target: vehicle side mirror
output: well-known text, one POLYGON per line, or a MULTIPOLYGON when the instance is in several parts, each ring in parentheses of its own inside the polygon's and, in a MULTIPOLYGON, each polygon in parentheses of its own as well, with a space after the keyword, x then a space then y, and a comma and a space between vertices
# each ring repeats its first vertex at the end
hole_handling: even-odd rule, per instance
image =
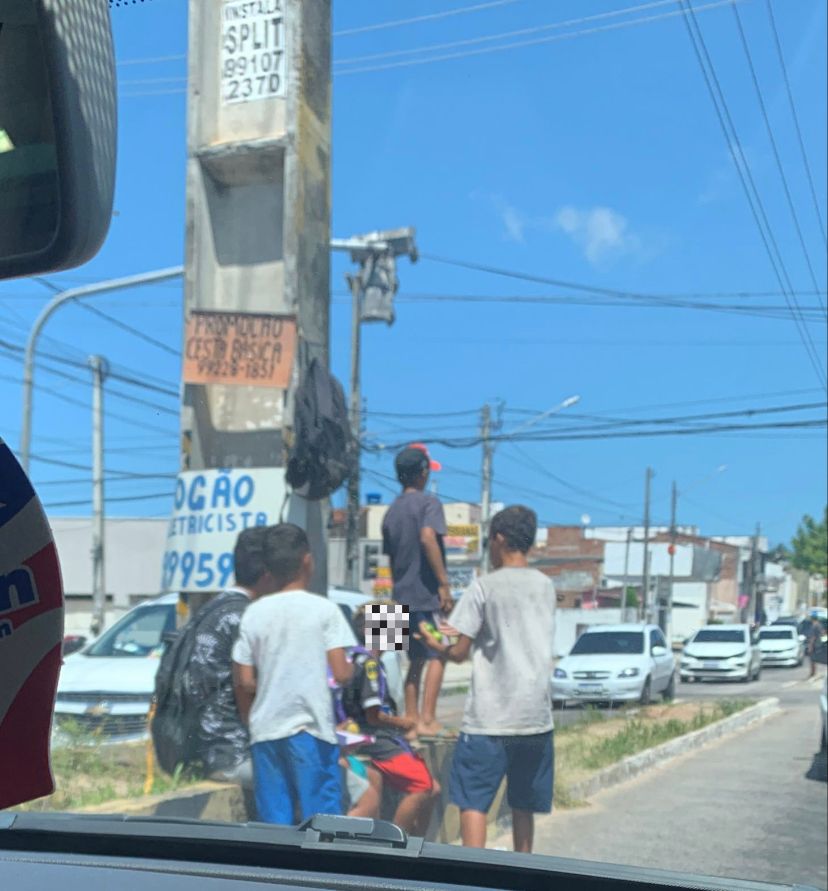
POLYGON ((660 657, 666 655, 668 651, 666 647, 660 645, 656 645, 652 647, 651 652, 654 657, 660 657))
POLYGON ((77 266, 94 256, 104 241, 112 216, 116 156, 117 110, 114 53, 108 0, 0 0, 0 279, 44 273, 77 266))
POLYGON ((68 635, 64 637, 62 648, 63 657, 65 657, 81 650, 87 644, 87 637, 80 635, 68 635))

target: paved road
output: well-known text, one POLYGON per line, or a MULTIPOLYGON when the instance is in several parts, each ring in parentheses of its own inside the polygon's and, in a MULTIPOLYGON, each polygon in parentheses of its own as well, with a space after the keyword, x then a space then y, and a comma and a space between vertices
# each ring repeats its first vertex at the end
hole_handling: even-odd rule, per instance
MULTIPOLYGON (((759 724, 672 761, 633 780, 597 794, 586 808, 556 812, 537 821, 536 852, 581 859, 640 865, 775 882, 797 882, 828 889, 828 869, 826 865, 826 766, 824 757, 815 756, 819 732, 818 698, 821 682, 803 681, 803 671, 767 673, 751 692, 778 696, 783 710, 759 724)), ((733 694, 722 685, 698 685, 688 696, 733 694)), ((511 847, 509 836, 490 840, 489 845, 511 847)))
MULTIPOLYGON (((760 681, 744 684, 732 682, 697 682, 676 684, 676 701, 705 699, 746 697, 759 698, 782 695, 799 681, 807 676, 807 667, 785 668, 764 669, 760 681)), ((466 693, 446 693, 440 697, 438 704, 438 719, 447 726, 459 728, 462 720, 463 710, 466 693)), ((564 710, 556 711, 554 718, 556 726, 561 727, 579 720, 583 715, 583 707, 576 704, 564 710)), ((611 714, 611 710, 605 708, 600 710, 605 714, 611 714)))

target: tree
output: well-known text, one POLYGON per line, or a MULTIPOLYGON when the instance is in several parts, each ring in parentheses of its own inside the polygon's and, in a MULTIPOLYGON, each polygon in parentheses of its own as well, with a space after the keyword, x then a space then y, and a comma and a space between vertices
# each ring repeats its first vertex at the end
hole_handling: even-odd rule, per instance
POLYGON ((828 507, 825 508, 822 520, 818 522, 807 513, 803 518, 792 541, 792 565, 813 575, 828 576, 828 507))

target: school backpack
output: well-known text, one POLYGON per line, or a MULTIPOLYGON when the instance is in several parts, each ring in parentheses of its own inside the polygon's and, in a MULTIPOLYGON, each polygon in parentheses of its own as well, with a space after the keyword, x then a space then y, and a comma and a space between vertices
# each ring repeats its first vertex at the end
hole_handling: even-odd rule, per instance
POLYGON ((231 592, 204 605, 167 646, 161 658, 155 681, 151 733, 157 761, 161 769, 172 776, 178 769, 190 767, 200 761, 199 742, 199 724, 203 699, 197 692, 199 666, 193 662, 193 655, 199 634, 217 620, 223 611, 246 606, 249 600, 242 592, 231 592))
POLYGON ((325 498, 342 485, 349 474, 352 462, 356 458, 343 388, 318 359, 314 358, 310 363, 296 392, 294 412, 294 439, 289 453, 286 472, 287 483, 296 491, 307 485, 307 499, 314 500, 325 498))

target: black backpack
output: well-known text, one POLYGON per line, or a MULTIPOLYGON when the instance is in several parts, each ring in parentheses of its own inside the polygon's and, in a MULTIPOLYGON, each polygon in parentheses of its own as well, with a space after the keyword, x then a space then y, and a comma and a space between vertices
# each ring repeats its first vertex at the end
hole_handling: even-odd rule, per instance
POLYGON ((230 607, 235 608, 240 600, 247 604, 247 599, 243 593, 235 593, 230 597, 222 597, 207 604, 179 631, 162 655, 156 676, 151 733, 157 761, 162 770, 171 775, 183 768, 191 767, 200 761, 198 748, 201 707, 200 697, 194 694, 190 666, 198 635, 206 623, 230 607))
POLYGON ((325 498, 342 485, 348 476, 354 456, 353 443, 343 388, 318 359, 312 359, 296 393, 294 412, 294 439, 288 458, 286 474, 287 483, 296 491, 307 485, 307 499, 314 500, 325 498))

